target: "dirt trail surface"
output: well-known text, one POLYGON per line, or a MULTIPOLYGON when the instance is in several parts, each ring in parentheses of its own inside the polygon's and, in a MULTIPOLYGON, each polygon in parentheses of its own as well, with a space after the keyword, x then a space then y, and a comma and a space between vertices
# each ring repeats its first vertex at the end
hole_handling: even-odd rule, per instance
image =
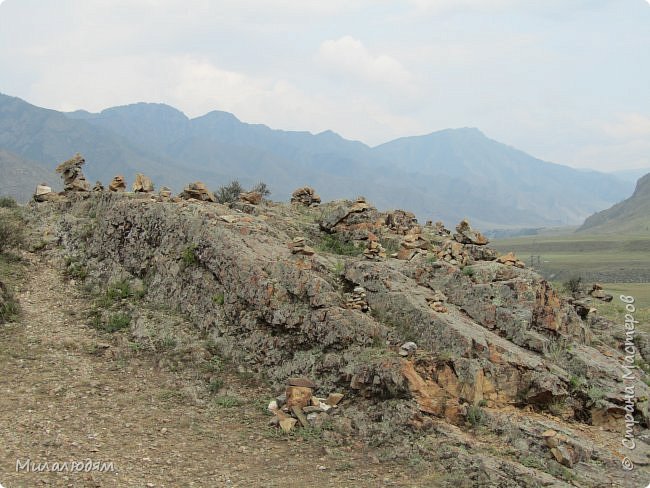
POLYGON ((226 380, 228 387, 240 397, 251 400, 229 408, 183 401, 182 392, 206 387, 197 379, 194 384, 175 372, 159 367, 152 356, 133 356, 126 359, 110 352, 119 346, 110 337, 88 326, 87 312, 90 303, 72 284, 64 280, 57 268, 40 257, 29 254, 28 278, 17 296, 23 309, 19 322, 0 326, 0 482, 4 488, 49 486, 77 487, 132 486, 136 487, 235 486, 247 487, 262 486, 436 486, 435 473, 418 471, 408 466, 380 464, 360 446, 336 447, 320 439, 274 436, 267 426, 268 418, 260 405, 274 394, 263 386, 252 386, 234 377, 226 380), (114 464, 114 472, 87 472, 35 473, 17 469, 17 460, 24 464, 29 459, 34 463, 77 462, 90 460, 114 464))

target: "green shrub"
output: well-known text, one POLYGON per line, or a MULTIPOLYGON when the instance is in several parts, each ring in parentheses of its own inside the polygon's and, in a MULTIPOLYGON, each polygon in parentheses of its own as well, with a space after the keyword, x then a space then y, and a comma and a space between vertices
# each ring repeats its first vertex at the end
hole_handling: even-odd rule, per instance
POLYGON ((223 292, 222 292, 213 296, 213 302, 216 304, 221 306, 224 305, 225 301, 225 297, 223 292))
POLYGON ((122 299, 126 299, 132 296, 132 293, 129 282, 126 280, 121 280, 121 281, 111 284, 107 290, 106 295, 110 300, 115 301, 122 299))
POLYGON ((0 254, 12 248, 23 246, 25 240, 24 227, 25 227, 21 220, 17 215, 10 213, 8 214, 3 212, 0 216, 0 254))
POLYGON ((11 322, 15 320, 19 314, 20 310, 19 304, 11 295, 7 294, 8 295, 4 296, 2 302, 0 306, 0 323, 11 322))
POLYGON ((233 203, 237 201, 241 192, 242 193, 244 189, 238 181, 234 180, 227 185, 219 187, 215 193, 215 196, 218 202, 222 204, 233 203))
POLYGON ((358 247, 352 242, 343 240, 339 234, 325 234, 318 245, 318 249, 322 251, 340 255, 357 256, 362 254, 364 250, 360 247, 358 247))
POLYGON ((106 332, 111 333, 119 331, 129 327, 131 320, 130 314, 122 313, 118 313, 110 316, 106 324, 103 325, 102 329, 106 332))
POLYGON ((0 208, 17 208, 18 206, 17 202, 12 197, 8 197, 4 196, 6 197, 0 197, 0 208))
POLYGON ((183 263, 187 266, 193 266, 198 264, 199 260, 196 254, 196 245, 190 245, 183 250, 181 256, 183 263))
POLYGON ((580 291, 582 286, 582 277, 578 276, 573 276, 563 283, 563 287, 566 292, 571 293, 576 293, 580 291))
POLYGON ((250 192, 257 192, 259 193, 263 196, 261 197, 265 197, 270 196, 271 192, 268 186, 265 182, 259 182, 251 188, 250 192))
POLYGON ((472 277, 475 273, 474 269, 470 266, 467 266, 463 268, 463 273, 465 276, 472 277))
POLYGON ((208 385, 208 389, 211 393, 215 394, 219 392, 220 391, 224 384, 223 380, 216 378, 218 379, 212 379, 208 385))
POLYGON ((486 416, 483 410, 479 405, 473 405, 468 408, 466 418, 471 427, 475 428, 481 426, 485 424, 487 420, 486 416))

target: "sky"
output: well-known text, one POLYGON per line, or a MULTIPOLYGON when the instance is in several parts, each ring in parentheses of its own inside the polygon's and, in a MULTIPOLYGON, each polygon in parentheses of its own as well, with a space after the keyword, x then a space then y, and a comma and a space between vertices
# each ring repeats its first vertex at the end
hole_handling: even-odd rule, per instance
POLYGON ((650 167, 650 0, 131 0, 5 0, 0 3, 0 91, 40 106, 65 111, 84 109, 92 111, 141 101, 167 103, 194 117, 216 109, 233 112, 240 120, 288 130, 333 131, 374 146, 398 137, 424 134, 451 127, 477 127, 490 137, 523 150, 539 158, 576 167, 608 171, 650 167))

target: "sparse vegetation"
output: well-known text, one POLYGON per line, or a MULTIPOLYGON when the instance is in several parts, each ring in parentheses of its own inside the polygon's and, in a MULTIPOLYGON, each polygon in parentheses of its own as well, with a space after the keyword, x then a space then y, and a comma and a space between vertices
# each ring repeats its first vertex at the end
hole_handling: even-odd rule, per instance
POLYGON ((0 208, 11 208, 9 209, 17 208, 18 206, 17 202, 12 197, 2 196, 4 197, 0 197, 0 208))
POLYGON ((216 304, 221 306, 224 305, 225 301, 224 293, 222 292, 219 293, 214 295, 213 298, 213 302, 216 304))
POLYGON ((12 322, 18 317, 20 310, 19 304, 11 294, 7 293, 0 301, 0 323, 12 322))
POLYGON ((220 408, 225 408, 225 409, 238 407, 242 404, 241 400, 235 397, 227 395, 223 395, 215 398, 213 404, 220 408))
POLYGON ((131 320, 130 314, 122 313, 115 313, 109 317, 107 321, 101 325, 100 324, 100 329, 108 333, 113 333, 124 329, 129 327, 131 320))
POLYGON ((474 270, 471 266, 465 266, 463 269, 463 274, 466 276, 470 277, 474 276, 475 271, 474 270))
POLYGON ((22 246, 25 242, 24 225, 21 218, 17 213, 9 210, 7 210, 0 213, 0 253, 3 253, 13 248, 22 246))

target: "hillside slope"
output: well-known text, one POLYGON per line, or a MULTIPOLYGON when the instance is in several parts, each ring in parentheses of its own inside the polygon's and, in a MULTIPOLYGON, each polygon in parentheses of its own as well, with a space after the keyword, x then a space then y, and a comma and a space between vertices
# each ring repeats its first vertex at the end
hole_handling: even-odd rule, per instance
MULTIPOLYGON (((464 226, 454 236, 438 228, 418 225, 407 215, 380 212, 366 201, 338 201, 312 207, 272 203, 223 205, 193 201, 161 201, 146 195, 105 193, 69 193, 51 202, 30 205, 25 214, 36 237, 50 236, 44 249, 65 266, 65 272, 98 297, 88 320, 118 344, 149 344, 159 319, 147 309, 179 312, 210 342, 210 351, 186 351, 178 357, 198 357, 213 364, 226 364, 264 380, 278 393, 286 391, 285 404, 274 410, 279 422, 311 406, 304 430, 294 425, 297 433, 331 431, 324 439, 362 449, 365 442, 395 457, 416 455, 445 475, 445 487, 465 479, 467 486, 568 486, 567 481, 586 486, 634 486, 647 477, 647 446, 640 443, 630 457, 640 465, 631 473, 621 470, 619 456, 621 411, 619 345, 609 332, 614 325, 592 314, 584 319, 538 275, 512 259, 499 258, 479 234, 464 226), (335 390, 345 399, 334 410, 303 402, 305 394, 323 398, 335 390), (381 255, 381 246, 399 252, 381 255), (285 388, 286 382, 312 385, 285 388)), ((634 412, 640 439, 648 424, 646 375, 639 369, 634 412)), ((648 361, 650 351, 639 342, 642 359, 648 361)))
POLYGON ((577 232, 599 234, 611 234, 650 235, 650 172, 637 181, 636 187, 632 196, 608 209, 597 213, 587 218, 577 232))

